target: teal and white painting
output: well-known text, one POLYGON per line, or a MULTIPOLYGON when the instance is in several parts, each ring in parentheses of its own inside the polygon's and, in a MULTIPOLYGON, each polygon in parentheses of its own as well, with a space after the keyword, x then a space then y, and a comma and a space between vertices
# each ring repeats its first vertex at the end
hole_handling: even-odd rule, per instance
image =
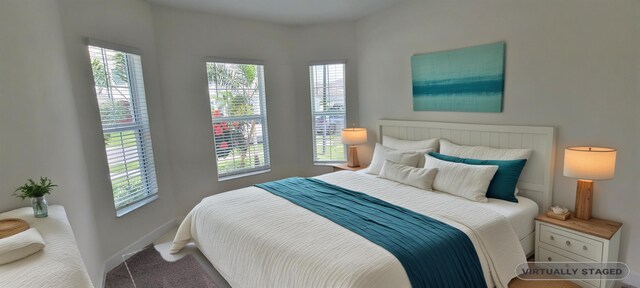
POLYGON ((473 112, 502 112, 504 84, 504 64, 505 42, 496 43, 446 51, 415 55, 411 57, 413 93, 413 103, 414 111, 450 111, 473 112))

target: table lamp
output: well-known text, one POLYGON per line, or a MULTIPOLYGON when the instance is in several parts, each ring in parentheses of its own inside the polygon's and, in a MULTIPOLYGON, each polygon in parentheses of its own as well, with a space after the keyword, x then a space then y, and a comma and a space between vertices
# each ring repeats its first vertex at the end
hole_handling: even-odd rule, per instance
POLYGON ((593 199, 593 180, 608 180, 614 177, 616 157, 616 149, 603 147, 567 147, 565 150, 563 175, 567 177, 578 178, 576 194, 575 211, 575 217, 584 220, 589 220, 591 217, 593 199))
POLYGON ((341 130, 341 142, 344 144, 349 145, 348 150, 348 161, 347 163, 348 167, 359 167, 359 164, 356 145, 363 144, 367 142, 367 132, 365 128, 346 128, 341 130))

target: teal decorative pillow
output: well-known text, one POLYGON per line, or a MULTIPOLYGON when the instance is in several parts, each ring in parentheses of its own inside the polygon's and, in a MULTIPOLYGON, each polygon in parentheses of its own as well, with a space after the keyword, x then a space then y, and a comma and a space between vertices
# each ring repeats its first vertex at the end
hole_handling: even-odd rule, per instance
POLYGON ((494 165, 498 166, 498 169, 490 183, 487 192, 486 197, 491 198, 500 199, 512 202, 519 203, 514 192, 521 173, 526 163, 527 159, 509 160, 484 160, 465 158, 450 156, 433 152, 429 152, 428 154, 433 157, 444 161, 474 165, 494 165))

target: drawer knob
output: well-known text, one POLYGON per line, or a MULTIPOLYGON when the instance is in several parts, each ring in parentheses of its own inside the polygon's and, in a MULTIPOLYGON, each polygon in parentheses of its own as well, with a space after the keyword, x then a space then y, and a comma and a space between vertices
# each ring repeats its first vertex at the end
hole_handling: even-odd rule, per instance
POLYGON ((553 240, 554 240, 554 236, 550 236, 550 239, 553 240))
POLYGON ((583 250, 585 250, 585 251, 589 248, 586 246, 587 245, 583 246, 583 250))
POLYGON ((571 242, 570 241, 566 241, 566 245, 569 246, 571 245, 571 242))
POLYGON ((552 261, 552 258, 550 257, 546 258, 549 260, 547 261, 552 261))

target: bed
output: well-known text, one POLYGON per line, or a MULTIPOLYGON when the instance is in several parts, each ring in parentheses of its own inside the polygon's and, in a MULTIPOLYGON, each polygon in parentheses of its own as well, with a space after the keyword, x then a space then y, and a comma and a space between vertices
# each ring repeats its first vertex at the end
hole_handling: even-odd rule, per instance
MULTIPOLYGON (((212 264, 233 287, 411 287, 411 283, 401 263, 390 252, 345 228, 327 219, 260 188, 253 186, 207 197, 188 214, 178 230, 172 251, 176 252, 190 241, 194 241, 212 264)), ((539 211, 548 209, 551 201, 551 186, 553 173, 554 129, 549 127, 482 125, 415 121, 381 120, 379 134, 397 138, 415 140, 441 137, 465 145, 481 145, 502 148, 531 148, 533 152, 518 183, 519 193, 517 204, 493 199, 487 203, 477 203, 445 193, 431 192, 358 172, 343 171, 322 175, 314 178, 355 191, 359 191, 392 204, 426 215, 456 228, 467 235, 477 253, 486 287, 506 287, 517 264, 524 262, 533 249, 533 219, 539 211)))

